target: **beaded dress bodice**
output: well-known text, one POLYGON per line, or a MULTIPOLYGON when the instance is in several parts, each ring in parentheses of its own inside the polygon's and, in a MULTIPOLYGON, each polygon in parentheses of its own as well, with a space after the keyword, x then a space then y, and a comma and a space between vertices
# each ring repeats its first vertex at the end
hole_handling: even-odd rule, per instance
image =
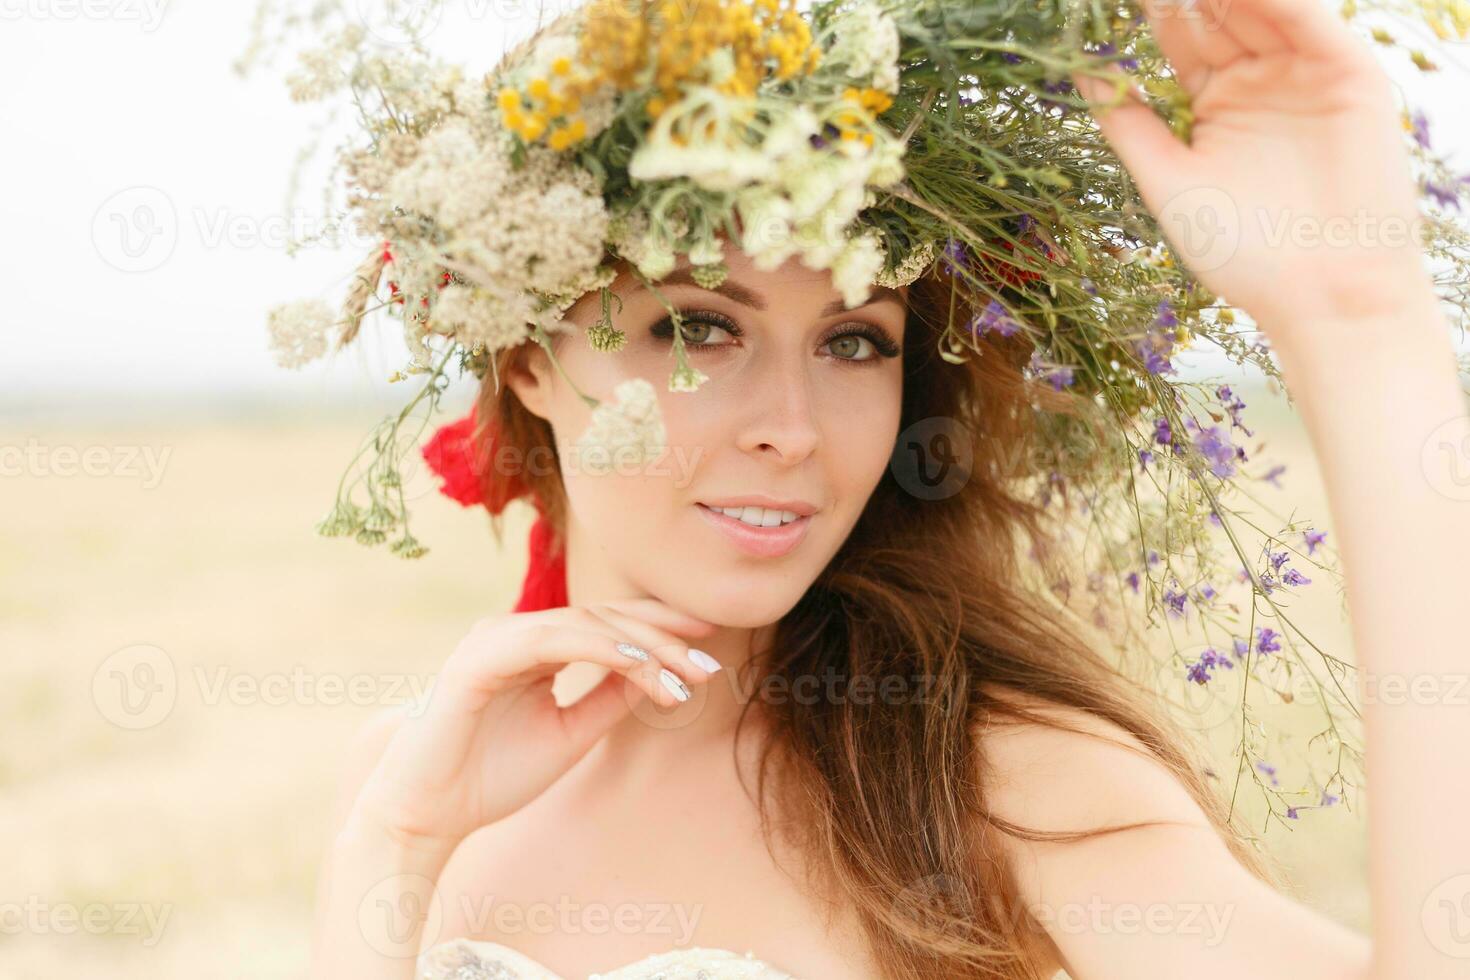
MULTIPOLYGON (((747 953, 743 956, 728 950, 694 947, 656 954, 602 973, 591 974, 585 980, 797 980, 747 953)), ((461 938, 439 944, 425 951, 419 958, 416 980, 581 980, 562 977, 518 951, 495 943, 461 938)))

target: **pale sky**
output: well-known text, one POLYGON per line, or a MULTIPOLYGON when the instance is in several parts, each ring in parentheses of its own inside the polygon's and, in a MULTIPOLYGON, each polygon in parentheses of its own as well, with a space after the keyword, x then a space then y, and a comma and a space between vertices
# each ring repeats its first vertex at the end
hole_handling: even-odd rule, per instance
MULTIPOLYGON (((281 247, 289 224, 283 203, 290 164, 323 107, 292 104, 276 70, 241 80, 229 68, 243 48, 255 0, 0 0, 0 115, 6 134, 0 154, 0 256, 5 302, 0 308, 0 415, 53 403, 127 405, 225 398, 360 398, 395 406, 405 391, 384 380, 401 362, 392 336, 295 373, 276 367, 266 347, 265 312, 277 302, 313 296, 337 300, 362 249, 310 248, 290 258, 281 247)), ((1434 45, 1427 29, 1409 23, 1392 28, 1400 38, 1419 37, 1443 70, 1423 77, 1395 50, 1379 48, 1386 66, 1412 102, 1427 111, 1436 146, 1451 149, 1459 169, 1470 172, 1470 117, 1462 94, 1470 89, 1470 44, 1434 45)), ((529 33, 535 13, 508 0, 450 0, 432 41, 447 57, 488 68, 507 42, 529 33)), ((308 172, 299 202, 303 222, 314 206, 319 182, 308 172)))

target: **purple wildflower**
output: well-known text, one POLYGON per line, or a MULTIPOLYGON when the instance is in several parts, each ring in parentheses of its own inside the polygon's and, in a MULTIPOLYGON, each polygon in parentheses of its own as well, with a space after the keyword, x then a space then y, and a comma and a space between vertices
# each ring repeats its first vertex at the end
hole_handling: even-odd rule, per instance
POLYGON ((1046 364, 1043 360, 1039 350, 1034 350, 1027 366, 1036 378, 1045 378, 1058 391, 1074 382, 1074 373, 1072 368, 1064 366, 1046 364))
POLYGON ((1135 342, 1135 349, 1146 370, 1155 375, 1174 373, 1175 369, 1169 359, 1173 351, 1176 338, 1174 331, 1177 326, 1177 317, 1166 299, 1161 299, 1152 325, 1144 337, 1135 342))
POLYGON ((1172 445, 1173 441, 1172 432, 1167 418, 1162 416, 1155 420, 1154 427, 1154 438, 1156 442, 1162 445, 1172 445))
POLYGON ((1131 572, 1127 575, 1125 580, 1135 593, 1137 593, 1139 589, 1140 577, 1137 572, 1131 572))
POLYGON ((1216 391, 1216 396, 1221 401, 1231 418, 1231 428, 1241 428, 1247 437, 1253 436, 1253 432, 1245 426, 1240 417, 1240 412, 1246 407, 1244 402, 1239 399, 1228 385, 1220 385, 1216 391))
POLYGON ((986 308, 970 320, 968 328, 972 334, 979 336, 991 330, 1004 337, 1011 337, 1020 330, 1020 325, 997 300, 991 299, 986 308))
POLYGON ((1001 57, 1007 62, 1011 64, 1015 64, 1019 63, 1023 60, 1020 56, 1010 52, 1002 52, 1001 57))
POLYGON ((1274 570, 1279 572, 1282 565, 1289 561, 1289 553, 1283 550, 1279 552, 1268 552, 1268 559, 1274 570))
POLYGON ((1154 458, 1154 454, 1147 448, 1140 448, 1138 451, 1138 458, 1141 469, 1146 470, 1149 463, 1153 462, 1154 458))
POLYGON ((1286 816, 1291 819, 1298 819, 1298 812, 1297 808, 1293 806, 1289 806, 1286 812, 1286 816))
POLYGON ((1176 590, 1171 586, 1166 588, 1162 598, 1165 604, 1169 607, 1168 612, 1177 617, 1184 615, 1185 611, 1186 594, 1182 591, 1176 590))
POLYGON ((1195 449, 1209 461, 1210 469, 1215 476, 1226 479, 1235 474, 1235 460, 1244 458, 1244 451, 1230 443, 1228 433, 1222 433, 1218 426, 1202 428, 1191 418, 1186 420, 1186 426, 1193 434, 1193 442, 1195 449))
POLYGON ((1053 82, 1044 82, 1041 87, 1044 94, 1039 96, 1040 101, 1056 108, 1061 116, 1065 117, 1075 111, 1074 107, 1061 97, 1072 94, 1075 90, 1072 82, 1066 78, 1053 82))
POLYGON ((1443 208, 1454 207, 1458 210, 1460 206, 1457 193, 1452 187, 1442 186, 1426 179, 1424 183, 1424 192, 1431 197, 1443 208))
POLYGON ((1428 130, 1428 120, 1422 110, 1416 110, 1411 117, 1413 139, 1422 147, 1430 148, 1430 140, 1428 130))
POLYGON ((1082 277, 1080 283, 1084 291, 1090 295, 1095 297, 1100 294, 1095 284, 1087 277, 1082 277))
POLYGON ((1261 653, 1279 652, 1280 647, 1277 641, 1279 634, 1267 627, 1256 627, 1256 650, 1261 653))
POLYGON ((1310 584, 1311 580, 1302 575, 1300 572, 1293 568, 1287 570, 1282 580, 1285 585, 1298 586, 1310 584))
POLYGON ((1234 666, 1228 659, 1222 656, 1212 648, 1207 648, 1202 653, 1198 661, 1189 667, 1186 675, 1188 679, 1198 684, 1204 684, 1211 679, 1210 671, 1215 668, 1220 667, 1233 670, 1234 666))
POLYGON ((1308 555, 1313 554, 1317 545, 1321 544, 1326 535, 1326 532, 1319 532, 1309 528, 1304 534, 1308 555))
MULTIPOLYGON (((1118 60, 1116 64, 1121 68, 1128 71, 1137 71, 1139 64, 1137 59, 1129 57, 1118 60)), ((1100 56, 1107 57, 1117 53, 1117 47, 1111 42, 1104 42, 1099 47, 1096 53, 1100 56)))
POLYGON ((1280 490, 1281 486, 1277 479, 1286 469, 1285 465, 1279 464, 1274 466, 1265 474, 1261 478, 1263 481, 1268 482, 1280 490))
POLYGON ((1161 299, 1158 308, 1154 322, 1158 327, 1171 329, 1177 326, 1177 317, 1167 299, 1161 299))
POLYGON ((1245 640, 1238 638, 1233 638, 1233 653, 1238 658, 1243 658, 1248 651, 1249 647, 1245 640))
POLYGON ((1279 785, 1279 781, 1276 777, 1276 771, 1275 767, 1259 760, 1256 764, 1256 768, 1263 773, 1270 777, 1272 785, 1279 785))
POLYGON ((966 245, 961 241, 952 238, 947 241, 940 258, 941 265, 947 274, 957 275, 961 267, 969 265, 966 245))
POLYGON ((821 149, 830 143, 842 131, 834 124, 829 122, 824 124, 822 132, 818 134, 813 134, 810 138, 810 143, 814 148, 821 149))
POLYGON ((1151 566, 1160 563, 1160 558, 1158 554, 1154 549, 1147 552, 1146 563, 1151 566))

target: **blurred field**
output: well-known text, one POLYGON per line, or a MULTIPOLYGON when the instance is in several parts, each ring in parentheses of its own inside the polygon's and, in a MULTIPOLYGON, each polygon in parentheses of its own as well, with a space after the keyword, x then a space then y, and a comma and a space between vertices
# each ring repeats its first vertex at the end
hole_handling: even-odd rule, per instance
MULTIPOLYGON (((157 980, 299 977, 306 959, 308 914, 334 767, 346 738, 375 705, 405 699, 409 684, 425 682, 475 617, 509 608, 523 571, 525 511, 515 510, 501 554, 483 518, 437 496, 422 473, 412 477, 418 536, 434 550, 417 563, 312 534, 352 448, 375 419, 366 414, 351 421, 247 419, 51 428, 0 420, 0 446, 103 447, 114 471, 93 476, 30 472, 0 477, 0 714, 6 726, 0 744, 0 894, 0 976, 11 978, 100 976, 157 980), (139 715, 112 693, 120 672, 158 687, 165 679, 141 673, 126 649, 156 647, 141 662, 172 670, 177 689, 139 715), (155 487, 140 459, 126 472, 127 447, 169 452, 155 487), (353 694, 331 687, 332 680, 363 685, 353 694)), ((1293 867, 1301 895, 1356 928, 1367 927, 1361 816, 1339 807, 1306 811, 1290 833, 1273 826, 1266 841, 1293 867)), ((1286 464, 1282 492, 1262 484, 1261 497, 1329 528, 1328 515, 1301 430, 1264 392, 1241 389, 1262 459, 1286 464)), ((1323 647, 1350 659, 1337 597, 1303 588, 1294 613, 1323 647)))

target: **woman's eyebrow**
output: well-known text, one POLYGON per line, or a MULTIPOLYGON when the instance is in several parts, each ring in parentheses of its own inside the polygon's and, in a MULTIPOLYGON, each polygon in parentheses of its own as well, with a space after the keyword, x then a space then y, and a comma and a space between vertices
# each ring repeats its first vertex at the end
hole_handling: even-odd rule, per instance
MULTIPOLYGON (((726 279, 723 283, 711 290, 735 302, 759 311, 767 311, 768 305, 758 293, 730 279, 726 279)), ((682 267, 671 272, 654 285, 692 285, 704 289, 695 281, 691 267, 682 267)), ((904 303, 902 294, 890 287, 875 286, 868 301, 863 306, 885 301, 904 303)), ((819 316, 824 317, 837 315, 848 310, 840 298, 830 303, 820 311, 819 316)))

